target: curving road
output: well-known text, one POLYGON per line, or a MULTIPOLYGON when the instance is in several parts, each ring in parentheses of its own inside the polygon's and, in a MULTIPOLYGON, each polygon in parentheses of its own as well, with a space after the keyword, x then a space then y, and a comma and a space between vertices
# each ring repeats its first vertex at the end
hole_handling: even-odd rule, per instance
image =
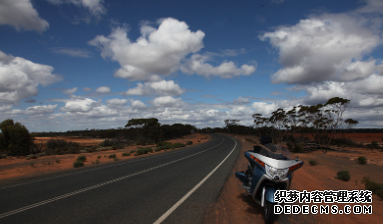
POLYGON ((213 203, 218 196, 238 156, 241 146, 239 142, 232 138, 221 135, 212 135, 213 139, 207 143, 176 151, 147 157, 91 169, 84 169, 64 175, 59 175, 10 186, 0 186, 0 223, 4 224, 9 223, 157 223, 201 223, 203 216, 209 205, 213 203))

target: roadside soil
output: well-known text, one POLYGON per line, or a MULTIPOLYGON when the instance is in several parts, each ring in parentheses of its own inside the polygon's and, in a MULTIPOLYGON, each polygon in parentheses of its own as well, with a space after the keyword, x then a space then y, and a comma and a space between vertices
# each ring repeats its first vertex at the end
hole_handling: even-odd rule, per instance
MULTIPOLYGON (((329 151, 324 155, 320 150, 307 153, 291 153, 292 157, 299 156, 304 161, 304 165, 298 170, 294 172, 291 190, 307 191, 322 190, 364 190, 365 188, 361 181, 364 176, 368 176, 371 180, 382 183, 383 181, 383 153, 378 150, 372 150, 353 148, 348 147, 346 152, 341 152, 329 151), (341 170, 348 170, 352 178, 347 182, 343 181, 336 178, 337 172, 341 170), (366 165, 360 165, 354 159, 360 156, 366 157, 368 161, 366 165), (311 166, 308 160, 317 160, 318 166, 311 166)), ((233 223, 264 223, 263 209, 251 199, 251 197, 246 196, 240 182, 235 176, 235 171, 244 171, 247 167, 247 160, 243 155, 245 151, 251 150, 254 144, 245 140, 246 138, 258 142, 259 138, 252 136, 231 136, 236 138, 241 142, 242 146, 241 152, 237 161, 215 204, 205 213, 205 223, 229 224, 233 223)), ((275 223, 377 223, 381 223, 383 219, 383 201, 373 193, 372 202, 373 213, 371 215, 365 214, 334 215, 330 214, 288 215, 286 214, 278 215, 275 223)), ((377 137, 365 137, 369 140, 360 137, 361 141, 378 141, 377 137)), ((336 203, 323 205, 337 205, 341 210, 345 204, 336 203)), ((375 134, 370 133, 362 135, 369 136, 374 136, 375 134)), ((294 203, 298 206, 303 204, 294 203)), ((347 204, 352 206, 357 204, 347 204)))
MULTIPOLYGON (((115 154, 119 160, 125 160, 148 155, 144 155, 134 156, 134 152, 129 156, 122 156, 122 153, 129 153, 133 150, 137 150, 140 147, 152 147, 156 145, 147 145, 143 146, 138 145, 134 146, 128 146, 123 149, 95 152, 91 153, 71 154, 46 156, 28 160, 24 157, 9 157, 0 159, 0 184, 5 184, 25 179, 28 179, 49 174, 65 171, 70 171, 74 170, 73 164, 79 155, 86 155, 86 160, 84 163, 84 167, 98 166, 115 162, 113 159, 108 158, 108 155, 115 154), (95 164, 97 159, 100 164, 95 164)), ((210 140, 210 136, 208 135, 198 133, 194 133, 180 138, 167 141, 173 143, 181 143, 186 144, 189 140, 194 143, 190 146, 201 144, 210 140)), ((56 139, 62 139, 69 141, 76 142, 83 146, 97 145, 105 139, 90 139, 78 137, 52 137, 56 139)), ((51 138, 47 137, 36 137, 36 143, 40 144, 41 141, 43 145, 51 138)), ((150 154, 167 153, 164 151, 149 153, 150 154)), ((83 169, 82 168, 75 168, 77 169, 83 169)))

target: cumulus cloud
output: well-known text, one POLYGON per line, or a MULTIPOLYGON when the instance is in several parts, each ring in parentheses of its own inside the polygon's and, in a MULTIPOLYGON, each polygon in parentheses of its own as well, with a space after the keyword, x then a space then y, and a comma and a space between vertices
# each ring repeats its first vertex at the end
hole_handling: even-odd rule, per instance
POLYGON ((279 108, 277 104, 275 103, 256 102, 255 102, 252 105, 252 107, 255 109, 255 113, 259 113, 266 117, 271 115, 272 112, 279 108))
POLYGON ((88 58, 91 56, 91 52, 87 50, 83 49, 76 48, 62 47, 52 47, 54 48, 50 48, 50 51, 57 54, 62 54, 74 57, 87 58, 88 58))
POLYGON ((23 58, 17 57, 13 57, 12 55, 8 55, 0 51, 0 102, 18 103, 22 99, 29 98, 38 94, 38 85, 46 86, 53 83, 62 80, 59 76, 52 74, 53 67, 47 65, 37 64, 23 58))
POLYGON ((117 111, 108 107, 104 105, 99 101, 95 101, 95 100, 88 98, 86 98, 82 100, 80 99, 72 99, 67 102, 66 102, 65 106, 60 108, 61 111, 65 111, 69 113, 71 116, 76 115, 88 117, 106 117, 119 115, 117 111))
POLYGON ((379 34, 369 27, 368 21, 364 20, 358 16, 353 16, 345 14, 323 14, 323 15, 302 20, 298 24, 288 27, 279 27, 275 31, 266 33, 260 36, 261 40, 269 40, 272 45, 279 50, 279 60, 283 67, 271 76, 274 83, 308 84, 314 82, 321 82, 330 80, 337 81, 349 81, 366 77, 374 73, 377 69, 375 60, 361 61, 364 56, 372 51, 382 43, 379 34))
POLYGON ((32 30, 40 32, 44 31, 48 29, 49 25, 47 21, 39 17, 38 13, 33 6, 30 0, 2 0, 0 3, 0 25, 10 25, 16 28, 18 31, 22 29, 28 30, 32 30))
POLYGON ((150 26, 144 23, 141 27, 141 36, 134 42, 127 37, 127 28, 121 27, 115 28, 108 37, 102 36, 97 36, 92 40, 88 44, 98 47, 101 51, 102 57, 109 58, 120 63, 121 67, 115 74, 116 77, 125 78, 130 80, 159 81, 161 77, 169 75, 179 69, 180 62, 187 54, 199 51, 203 46, 202 40, 205 34, 199 30, 195 32, 191 31, 186 23, 172 18, 167 18, 159 21, 159 25, 158 29, 150 26))
POLYGON ((122 99, 114 98, 112 99, 108 99, 106 102, 108 106, 122 106, 126 105, 128 101, 127 99, 122 99))
POLYGON ((99 19, 102 15, 106 14, 107 10, 106 9, 103 5, 104 0, 46 0, 49 2, 53 4, 59 5, 65 3, 69 4, 73 4, 78 7, 83 7, 87 9, 90 13, 93 16, 99 19))
POLYGON ((252 65, 245 64, 238 68, 233 61, 224 62, 218 66, 214 66, 205 62, 210 58, 199 54, 193 54, 190 59, 187 60, 186 63, 181 66, 181 69, 184 73, 201 75, 206 77, 217 76, 223 78, 230 78, 242 75, 250 75, 256 71, 256 66, 252 65))
POLYGON ((185 103, 183 103, 181 98, 174 98, 170 96, 163 96, 155 98, 152 102, 153 105, 159 107, 179 107, 183 105, 185 103))
POLYGON ((25 114, 44 114, 53 113, 57 107, 57 104, 53 105, 47 105, 37 106, 29 107, 25 110, 25 114))
POLYGON ((95 91, 95 92, 100 93, 107 93, 111 92, 110 87, 102 86, 100 87, 98 87, 95 91))
POLYGON ((142 101, 138 100, 134 100, 131 102, 131 106, 136 109, 145 109, 147 107, 142 101))
POLYGON ((71 89, 67 89, 62 92, 65 94, 72 94, 77 91, 77 87, 75 87, 71 89))
POLYGON ((138 83, 136 87, 132 88, 125 92, 126 95, 139 95, 143 96, 156 95, 164 96, 166 95, 171 96, 175 96, 183 94, 186 90, 181 89, 179 85, 175 84, 173 80, 165 81, 167 80, 160 80, 162 81, 152 82, 147 82, 143 84, 142 83, 138 83))

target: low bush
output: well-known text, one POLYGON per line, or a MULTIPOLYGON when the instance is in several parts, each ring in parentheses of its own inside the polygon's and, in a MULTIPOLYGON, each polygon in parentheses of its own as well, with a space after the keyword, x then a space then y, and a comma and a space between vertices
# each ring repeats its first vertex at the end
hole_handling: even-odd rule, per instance
POLYGON ((80 161, 85 162, 86 160, 86 156, 82 155, 81 155, 77 157, 77 161, 80 161))
POLYGON ((189 141, 185 144, 188 145, 192 145, 194 143, 191 141, 189 141))
POLYGON ((95 161, 91 163, 93 164, 99 164, 100 163, 98 159, 95 161))
POLYGON ((130 153, 122 153, 122 156, 130 156, 132 154, 130 153))
POLYGON ((97 156, 97 159, 100 159, 101 157, 102 156, 97 156))
POLYGON ((186 147, 186 145, 182 143, 174 143, 173 145, 175 148, 186 147))
POLYGON ((372 141, 371 144, 367 144, 366 147, 372 149, 377 149, 381 148, 377 142, 378 141, 372 141))
POLYGON ((367 163, 367 159, 364 157, 361 156, 357 158, 358 163, 363 165, 367 163))
POLYGON ((378 183, 371 180, 367 177, 363 177, 362 181, 365 185, 366 190, 369 190, 376 194, 378 194, 376 195, 382 199, 383 199, 383 183, 378 183))
POLYGON ((114 158, 114 161, 118 161, 119 160, 116 156, 116 158, 114 158))
POLYGON ((101 145, 99 146, 105 147, 120 146, 121 146, 121 142, 117 139, 106 139, 98 145, 101 145))
POLYGON ((76 168, 84 166, 84 163, 80 160, 78 160, 73 163, 73 167, 76 168))
POLYGON ((168 142, 159 142, 159 144, 158 142, 156 146, 159 147, 161 147, 163 149, 169 149, 174 145, 172 143, 168 142))
POLYGON ((5 158, 9 155, 6 154, 0 154, 0 159, 5 158))
POLYGON ((80 153, 87 153, 89 151, 82 149, 84 150, 79 150, 80 153))
POLYGON ((332 145, 343 146, 353 146, 357 144, 350 139, 344 138, 334 138, 336 139, 332 139, 331 142, 332 145))
POLYGON ((294 143, 296 142, 296 140, 294 136, 293 135, 289 135, 287 139, 287 141, 294 143))
POLYGON ((50 139, 47 143, 47 147, 45 151, 46 154, 48 155, 59 154, 57 155, 68 154, 77 154, 82 149, 78 143, 74 142, 68 142, 64 140, 60 139, 50 139))
POLYGON ((294 146, 291 142, 287 142, 286 147, 287 145, 288 150, 291 151, 293 150, 294 146))
POLYGON ((106 151, 113 150, 113 148, 111 147, 99 147, 98 146, 97 151, 106 151))
POLYGON ((116 154, 112 154, 107 157, 109 158, 116 158, 116 154))
POLYGON ((39 153, 36 155, 39 157, 43 157, 48 155, 44 152, 39 153))
POLYGON ((131 150, 130 153, 135 153, 137 151, 135 150, 131 150))
POLYGON ((136 156, 139 155, 148 154, 149 152, 153 152, 153 149, 150 147, 140 147, 142 148, 138 148, 138 149, 135 153, 134 155, 136 156))
POLYGON ((350 175, 349 171, 345 170, 341 170, 343 171, 338 171, 337 174, 337 178, 344 181, 349 181, 350 177, 350 175))
POLYGON ((29 154, 26 158, 26 160, 35 159, 37 159, 37 156, 32 154, 30 156, 29 154))
POLYGON ((295 143, 294 146, 294 148, 292 152, 296 153, 300 153, 303 152, 303 145, 300 143, 295 143))
POLYGON ((309 160, 310 165, 314 166, 318 165, 318 162, 315 160, 309 160))
POLYGON ((60 163, 62 161, 58 159, 57 158, 55 162, 58 163, 60 163))

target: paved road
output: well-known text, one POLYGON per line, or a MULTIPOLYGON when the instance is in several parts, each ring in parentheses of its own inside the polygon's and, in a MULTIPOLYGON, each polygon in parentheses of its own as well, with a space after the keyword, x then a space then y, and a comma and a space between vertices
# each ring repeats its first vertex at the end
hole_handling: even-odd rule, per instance
POLYGON ((155 155, 132 161, 121 162, 112 166, 98 167, 96 169, 80 170, 67 175, 53 176, 51 178, 39 179, 14 186, 0 186, 0 223, 138 223, 201 223, 204 212, 215 201, 227 178, 240 152, 240 143, 229 137, 220 135, 213 135, 213 140, 204 144, 165 154, 155 155))

